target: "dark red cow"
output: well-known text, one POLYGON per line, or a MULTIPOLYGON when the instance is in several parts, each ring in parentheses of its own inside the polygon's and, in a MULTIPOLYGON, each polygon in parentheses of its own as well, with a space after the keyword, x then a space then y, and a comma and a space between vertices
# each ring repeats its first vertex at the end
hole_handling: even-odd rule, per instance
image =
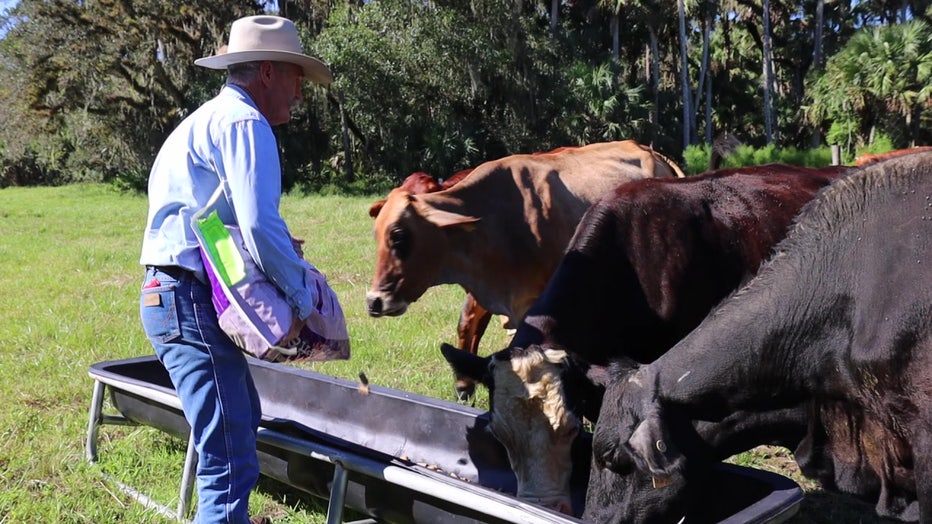
MULTIPOLYGON (((593 442, 594 462, 623 476, 634 466, 654 478, 679 482, 699 465, 716 460, 722 453, 708 438, 726 439, 741 435, 740 449, 751 449, 767 437, 752 424, 735 429, 731 424, 717 424, 712 432, 707 425, 740 414, 751 417, 804 404, 808 405, 810 432, 807 451, 832 467, 819 470, 817 477, 830 487, 875 501, 877 514, 906 521, 932 522, 932 152, 899 156, 869 165, 838 180, 804 208, 790 233, 754 279, 719 305, 697 328, 654 363, 617 376, 609 385, 593 442), (692 421, 705 421, 706 429, 696 430, 692 421)), ((601 493, 613 490, 591 485, 590 489, 601 493)))
POLYGON ((471 357, 445 346, 444 355, 457 371, 475 377, 491 388, 491 430, 506 447, 518 480, 518 496, 566 510, 569 502, 570 448, 580 426, 580 417, 596 420, 603 393, 587 379, 610 359, 624 356, 643 363, 653 361, 694 328, 716 304, 752 275, 782 237, 800 208, 847 168, 810 169, 785 165, 769 165, 717 171, 683 179, 644 179, 623 185, 592 206, 581 221, 555 273, 518 328, 509 347, 487 358, 471 357))

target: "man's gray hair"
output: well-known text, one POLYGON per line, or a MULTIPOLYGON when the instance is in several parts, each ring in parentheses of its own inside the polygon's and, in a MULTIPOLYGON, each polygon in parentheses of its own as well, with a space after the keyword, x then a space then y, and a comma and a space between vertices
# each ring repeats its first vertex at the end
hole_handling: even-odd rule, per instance
MULTIPOLYGON (((262 61, 253 61, 234 64, 227 66, 227 83, 232 85, 243 86, 247 85, 255 79, 259 73, 262 61)), ((289 64, 285 62, 271 61, 277 72, 281 73, 289 64)))
POLYGON ((227 67, 227 83, 241 86, 250 83, 259 73, 261 61, 247 62, 232 64, 227 67))

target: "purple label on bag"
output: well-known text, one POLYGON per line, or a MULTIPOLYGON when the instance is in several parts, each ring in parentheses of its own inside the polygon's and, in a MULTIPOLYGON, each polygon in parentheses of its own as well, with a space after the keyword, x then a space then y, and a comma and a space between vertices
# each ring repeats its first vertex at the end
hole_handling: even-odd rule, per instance
POLYGON ((212 291, 212 301, 218 316, 223 314, 230 305, 217 276, 213 270, 202 247, 199 251, 207 274, 209 279, 212 291))

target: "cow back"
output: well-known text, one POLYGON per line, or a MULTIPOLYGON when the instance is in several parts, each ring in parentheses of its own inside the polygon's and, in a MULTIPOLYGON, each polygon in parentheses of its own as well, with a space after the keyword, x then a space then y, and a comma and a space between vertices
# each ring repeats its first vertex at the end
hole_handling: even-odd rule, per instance
POLYGON ((527 313, 535 319, 534 324, 520 326, 511 346, 541 344, 569 349, 570 354, 591 363, 603 365, 610 359, 622 356, 646 363, 654 360, 697 325, 714 306, 756 272, 784 236, 799 210, 821 190, 846 170, 838 168, 814 169, 777 164, 716 171, 684 179, 644 179, 619 187, 592 206, 581 221, 559 265, 541 296, 527 313))

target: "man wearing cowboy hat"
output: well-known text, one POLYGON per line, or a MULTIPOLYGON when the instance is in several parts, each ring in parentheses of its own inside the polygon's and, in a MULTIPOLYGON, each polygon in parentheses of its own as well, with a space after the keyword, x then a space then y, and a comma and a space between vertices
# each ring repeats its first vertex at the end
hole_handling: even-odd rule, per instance
POLYGON ((294 23, 278 16, 251 16, 234 21, 225 52, 196 60, 197 66, 227 70, 227 81, 221 92, 187 117, 167 138, 151 169, 148 188, 149 208, 140 261, 146 268, 140 299, 140 315, 145 332, 175 386, 192 433, 199 458, 197 470, 198 506, 195 523, 248 523, 248 497, 260 474, 256 452, 256 436, 261 414, 260 402, 243 353, 219 327, 197 242, 190 225, 191 215, 204 207, 222 180, 227 190, 216 206, 223 223, 239 225, 247 248, 266 275, 283 291, 293 308, 299 329, 317 297, 304 281, 305 270, 292 243, 292 237, 279 212, 281 177, 278 148, 271 126, 289 122, 291 109, 302 100, 303 79, 326 85, 332 80, 328 66, 303 52, 294 23))

